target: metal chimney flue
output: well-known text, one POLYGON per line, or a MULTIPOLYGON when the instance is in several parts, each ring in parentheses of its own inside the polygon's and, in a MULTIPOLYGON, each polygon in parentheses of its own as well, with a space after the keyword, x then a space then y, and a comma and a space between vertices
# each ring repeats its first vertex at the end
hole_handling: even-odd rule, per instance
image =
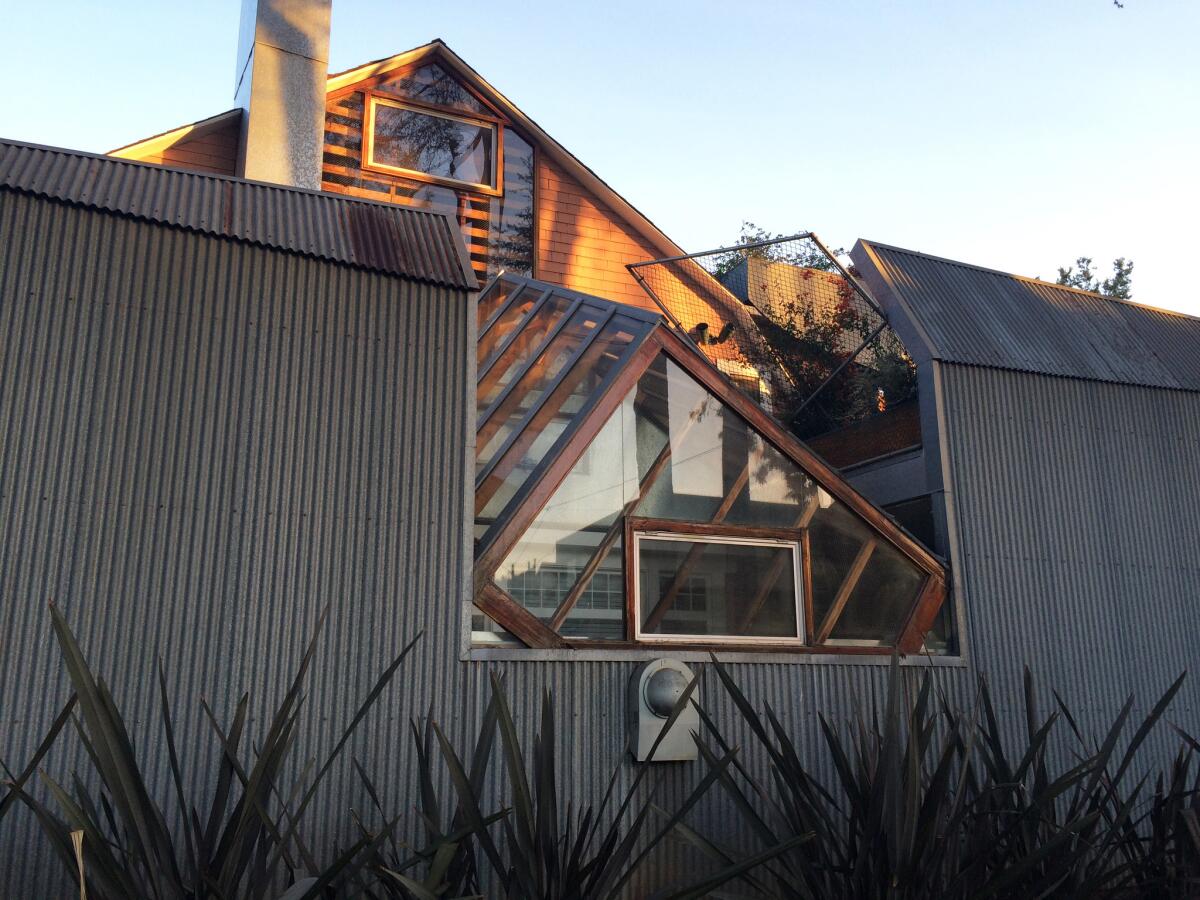
POLYGON ((243 111, 238 174, 245 178, 320 190, 324 118, 332 0, 243 0, 241 16, 235 96, 237 104, 243 111))

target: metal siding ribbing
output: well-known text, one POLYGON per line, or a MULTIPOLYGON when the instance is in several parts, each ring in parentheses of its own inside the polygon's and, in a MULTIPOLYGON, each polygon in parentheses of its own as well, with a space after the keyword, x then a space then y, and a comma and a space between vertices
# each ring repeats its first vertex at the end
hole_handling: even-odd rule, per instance
MULTIPOLYGON (((960 538, 954 561, 965 587, 969 646, 974 667, 989 678, 1005 699, 1017 699, 1023 665, 1030 665, 1047 695, 1052 686, 1082 715, 1089 731, 1109 725, 1127 695, 1136 694, 1143 712, 1181 672, 1200 663, 1194 636, 1200 631, 1200 556, 1200 397, 1192 393, 941 364, 951 477, 950 490, 960 538)), ((1177 699, 1168 718, 1193 732, 1200 731, 1200 684, 1192 682, 1177 699)), ((1165 767, 1178 742, 1166 727, 1157 731, 1153 763, 1165 767)), ((1007 718, 1019 730, 1019 716, 1007 718)))
POLYGON ((1140 306, 880 244, 861 242, 854 259, 874 278, 876 267, 885 287, 880 298, 887 305, 891 291, 930 339, 933 358, 944 361, 1119 383, 1200 391, 1200 319, 1140 306))
POLYGON ((217 176, 169 169, 154 165, 0 140, 0 187, 183 228, 452 287, 474 289, 476 285, 456 223, 441 213, 217 176))
MULTIPOLYGON (((202 799, 209 793, 219 750, 199 711, 200 696, 226 721, 243 690, 251 693, 250 737, 259 739, 324 604, 333 609, 315 664, 296 760, 320 759, 376 676, 404 643, 424 633, 413 655, 330 777, 309 820, 311 845, 324 848, 351 835, 350 807, 367 808, 348 765, 352 755, 373 775, 390 810, 410 811, 416 786, 407 723, 431 709, 460 747, 483 715, 490 672, 500 671, 523 734, 532 735, 543 690, 554 692, 565 802, 595 801, 614 765, 621 764, 620 786, 634 775, 623 755, 626 686, 636 662, 463 662, 459 657, 468 550, 469 466, 474 311, 466 294, 14 193, 0 192, 0 610, 0 758, 13 767, 22 765, 68 693, 43 602, 52 596, 61 604, 93 662, 127 712, 144 765, 165 806, 171 796, 157 712, 156 660, 164 660, 185 772, 202 799)), ((797 733, 807 761, 827 772, 816 715, 839 719, 884 697, 887 669, 877 665, 788 665, 763 662, 731 667, 755 703, 769 702, 797 733)), ((18 809, 0 832, 0 896, 64 896, 61 869, 26 813, 18 809)), ((629 892, 641 897, 669 874, 694 876, 696 862, 674 849, 629 892)), ((703 772, 698 764, 662 766, 660 802, 669 807, 703 772)), ((750 754, 757 752, 711 677, 703 699, 750 754)), ((715 793, 694 819, 706 832, 728 835, 731 810, 715 793)), ((61 776, 83 762, 69 737, 46 763, 61 776)), ((936 669, 933 676, 957 698, 968 694, 964 669, 936 669)))
MULTIPOLYGON (((197 703, 204 696, 226 718, 243 690, 249 690, 255 735, 295 667, 321 606, 333 606, 309 702, 313 724, 300 733, 299 759, 326 751, 349 709, 405 640, 427 631, 392 698, 420 698, 381 710, 352 751, 371 763, 399 812, 408 786, 405 723, 463 674, 444 635, 456 633, 465 549, 462 535, 467 382, 471 369, 466 327, 473 308, 467 294, 0 191, 0 603, 6 624, 0 636, 0 759, 21 766, 69 691, 50 637, 45 601, 56 598, 131 720, 150 775, 165 790, 167 783, 156 709, 155 664, 164 657, 188 773, 209 789, 216 747, 197 703)), ((59 866, 22 813, 6 821, 0 847, 0 896, 56 896, 59 866)), ((336 790, 312 819, 345 838, 350 819, 336 790)), ((81 762, 69 737, 48 768, 63 777, 81 762)), ((464 726, 448 708, 452 733, 464 726)))

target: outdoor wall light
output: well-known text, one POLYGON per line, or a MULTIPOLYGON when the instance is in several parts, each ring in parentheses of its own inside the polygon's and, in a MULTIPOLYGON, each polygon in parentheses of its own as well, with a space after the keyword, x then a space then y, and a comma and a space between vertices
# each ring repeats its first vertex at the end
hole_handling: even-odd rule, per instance
MULTIPOLYGON (((672 659, 658 659, 644 664, 634 671, 629 687, 628 710, 631 749, 637 761, 645 761, 676 704, 694 677, 690 669, 682 663, 672 659)), ((654 753, 653 762, 695 760, 698 754, 692 733, 699 728, 699 714, 691 702, 700 700, 698 690, 693 692, 689 702, 664 737, 654 753)))

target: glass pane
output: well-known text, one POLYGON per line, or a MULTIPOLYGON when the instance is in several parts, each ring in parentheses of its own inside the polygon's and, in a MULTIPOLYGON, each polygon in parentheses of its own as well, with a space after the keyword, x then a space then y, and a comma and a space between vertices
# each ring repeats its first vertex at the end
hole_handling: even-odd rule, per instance
POLYGON ((540 289, 526 287, 521 289, 521 293, 517 297, 500 315, 492 325, 479 339, 477 346, 477 365, 481 367, 493 355, 495 351, 520 323, 524 317, 536 303, 542 294, 540 289))
POLYGON ((891 547, 881 543, 876 546, 831 635, 831 639, 837 641, 862 641, 894 645, 913 608, 924 580, 923 574, 914 568, 909 561, 891 547))
POLYGON ((473 604, 471 604, 471 615, 472 643, 476 645, 507 646, 524 647, 524 643, 509 632, 493 619, 473 604))
POLYGON ((571 303, 564 297, 554 296, 546 302, 532 320, 526 324, 519 335, 513 340, 480 381, 477 392, 477 410, 480 415, 491 405, 521 370, 549 333, 565 314, 571 303))
POLYGON ((496 130, 490 124, 469 122, 453 116, 431 113, 374 101, 374 129, 371 157, 373 163, 427 174, 470 184, 493 186, 493 160, 496 130))
MULTIPOLYGON (((615 323, 609 325, 592 343, 558 385, 526 429, 514 442, 503 458, 484 481, 477 488, 477 500, 484 498, 484 506, 478 515, 489 523, 496 518, 545 457, 551 448, 608 376, 633 340, 634 334, 615 323)), ((516 415, 512 415, 485 449, 485 453, 494 453, 501 443, 499 435, 515 427, 516 415)), ((525 388, 519 383, 512 393, 517 395, 525 388)), ((506 400, 501 409, 509 404, 506 400)))
MULTIPOLYGON (((734 413, 669 360, 660 356, 642 377, 496 573, 496 582, 545 619, 551 616, 612 527, 625 515, 702 524, 723 524, 777 529, 784 543, 723 541, 646 537, 639 576, 644 631, 648 634, 796 638, 796 574, 791 541, 808 546, 814 634, 828 623, 828 641, 892 646, 913 608, 925 578, 921 570, 734 413)), ((620 348, 604 348, 603 335, 555 389, 535 427, 520 436, 478 493, 486 503, 476 519, 476 537, 484 536, 587 399, 595 381, 578 380, 585 371, 606 375, 620 348)), ((563 624, 563 633, 597 639, 618 639, 624 635, 622 566, 629 554, 616 533, 592 586, 563 624)), ((511 406, 513 419, 528 403, 504 402, 493 418, 511 406)), ((530 376, 531 387, 540 396, 545 386, 530 376)))
POLYGON ((409 99, 435 106, 454 109, 469 113, 490 114, 488 108, 460 83, 434 62, 408 70, 397 77, 381 84, 374 89, 378 92, 391 94, 403 99, 409 99))
POLYGON ((795 545, 768 545, 705 542, 683 539, 642 536, 638 541, 639 610, 642 634, 790 638, 798 638, 795 545))
POLYGON ((641 379, 637 387, 635 404, 639 445, 639 469, 642 475, 651 471, 660 454, 669 453, 669 461, 655 478, 637 512, 637 516, 706 523, 717 521, 732 524, 781 528, 799 528, 817 489, 809 476, 669 359, 661 355, 641 379))
POLYGON ((516 285, 503 279, 497 279, 479 298, 477 306, 478 320, 478 329, 482 333, 484 327, 491 318, 505 303, 513 290, 517 289, 516 285))
POLYGON ((524 375, 505 400, 481 427, 477 436, 477 472, 483 469, 532 408, 538 404, 546 390, 551 388, 559 375, 583 342, 599 325, 601 314, 593 308, 586 307, 577 311, 524 375))
POLYGON ((510 128, 504 128, 503 195, 492 200, 492 212, 489 224, 488 247, 489 251, 488 272, 504 271, 525 275, 532 274, 535 236, 534 227, 535 218, 534 195, 535 164, 533 147, 510 128))
POLYGON ((620 525, 623 508, 636 494, 636 466, 631 397, 627 399, 620 410, 612 416, 549 500, 537 518, 495 573, 495 583, 542 619, 549 619, 571 590, 579 576, 615 524, 618 528, 611 548, 561 629, 564 634, 597 639, 620 640, 625 638, 624 611, 624 568, 620 525))
POLYGON ((809 531, 815 633, 819 636, 842 591, 848 590, 829 636, 830 640, 893 645, 913 608, 925 576, 912 562, 878 538, 868 526, 831 498, 815 515, 809 531), (867 552, 866 564, 858 575, 855 563, 867 552))

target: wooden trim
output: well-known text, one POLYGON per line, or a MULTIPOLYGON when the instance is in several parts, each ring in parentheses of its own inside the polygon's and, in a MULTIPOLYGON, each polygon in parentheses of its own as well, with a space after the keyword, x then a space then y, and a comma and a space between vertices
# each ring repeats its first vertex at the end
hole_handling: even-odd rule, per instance
POLYGON ((772 417, 729 382, 725 376, 680 337, 666 328, 658 328, 659 341, 670 358, 757 430, 781 452, 803 469, 824 489, 863 519, 926 573, 943 577, 945 570, 942 562, 898 526, 884 513, 856 492, 841 476, 772 417))
POLYGON ((503 117, 532 145, 536 145, 550 162, 566 171, 663 257, 681 255, 684 251, 619 194, 568 151, 441 41, 435 41, 395 56, 331 75, 327 81, 328 96, 337 97, 361 89, 371 79, 431 60, 438 62, 490 108, 494 109, 503 117))
POLYGON ((656 531, 715 538, 743 538, 753 540, 796 542, 798 538, 797 529, 734 525, 715 523, 695 523, 676 520, 639 517, 630 517, 632 527, 638 532, 656 531))
POLYGON ((800 540, 801 562, 802 567, 801 584, 803 595, 805 636, 806 642, 812 645, 815 632, 813 586, 811 559, 810 532, 806 526, 801 533, 800 540))
MULTIPOLYGON (((616 314, 610 310, 596 317, 595 325, 572 351, 559 369, 542 388, 542 393, 479 471, 476 477, 476 513, 481 512, 499 485, 516 466, 528 449, 561 408, 563 402, 590 371, 583 363, 616 314)), ((527 390, 521 383, 539 368, 553 362, 546 348, 513 383, 514 387, 504 402, 489 410, 487 418, 477 427, 476 441, 477 455, 481 448, 486 448, 505 425, 508 415, 518 409, 523 398, 517 391, 518 387, 527 390), (500 412, 510 400, 512 405, 503 417, 500 412)), ((544 368, 536 377, 541 378, 547 372, 544 368)))
POLYGON ((625 620, 625 637, 629 641, 637 645, 637 638, 638 628, 636 599, 640 574, 636 567, 632 564, 633 554, 634 530, 629 517, 624 518, 624 532, 625 606, 626 611, 625 620))
POLYGON ((832 603, 815 637, 815 644, 822 644, 829 638, 878 544, 878 540, 872 537, 863 544, 846 574, 832 603))
POLYGON ((911 614, 901 632, 897 642, 897 648, 901 653, 910 654, 919 653, 924 645, 924 638, 933 624, 947 596, 947 586, 945 580, 936 576, 930 576, 925 583, 911 614))
MULTIPOLYGON (((440 41, 435 41, 385 60, 328 76, 326 88, 326 100, 336 100, 353 93, 373 91, 382 84, 399 78, 429 63, 443 63, 439 49, 440 41)), ((512 121, 471 79, 467 78, 452 65, 442 65, 443 70, 492 114, 496 121, 504 125, 511 125, 512 121)), ((440 49, 450 54, 454 53, 442 45, 440 49)))
POLYGON ((611 650, 661 650, 665 653, 688 651, 743 653, 785 653, 824 656, 845 655, 874 656, 890 656, 895 652, 891 646, 846 646, 832 645, 812 646, 793 641, 784 642, 772 639, 763 639, 738 643, 706 641, 655 640, 655 636, 645 636, 639 641, 606 641, 572 638, 568 643, 572 649, 611 650))
POLYGON ((512 597, 493 582, 489 581, 475 595, 475 603, 482 611, 531 648, 543 649, 550 648, 565 648, 571 646, 512 597))
POLYGON ((456 190, 491 197, 503 196, 503 125, 498 120, 461 113, 365 91, 364 104, 361 166, 364 171, 377 172, 406 178, 411 180, 446 186, 456 190), (377 105, 410 110, 426 115, 439 117, 489 129, 493 137, 491 185, 440 176, 374 161, 375 130, 375 109, 377 105))

